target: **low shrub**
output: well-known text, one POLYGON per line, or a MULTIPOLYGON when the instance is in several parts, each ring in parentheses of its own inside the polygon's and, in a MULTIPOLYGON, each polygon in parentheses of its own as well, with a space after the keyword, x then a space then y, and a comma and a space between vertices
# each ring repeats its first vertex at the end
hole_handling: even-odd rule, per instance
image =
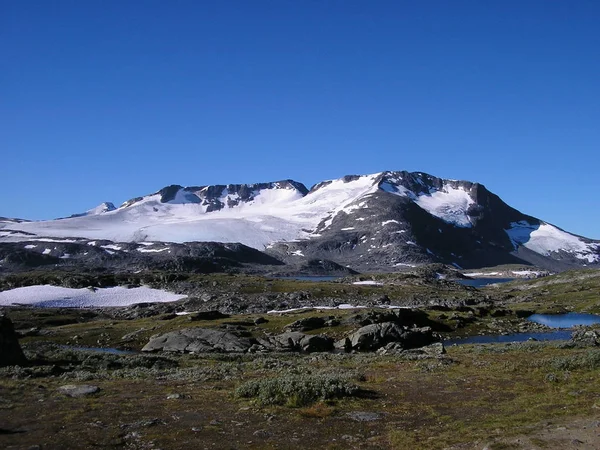
POLYGON ((248 381, 239 386, 235 392, 236 396, 242 398, 254 398, 260 405, 284 405, 292 407, 299 407, 309 405, 318 401, 357 395, 360 389, 346 377, 337 375, 311 375, 290 374, 279 377, 248 381))

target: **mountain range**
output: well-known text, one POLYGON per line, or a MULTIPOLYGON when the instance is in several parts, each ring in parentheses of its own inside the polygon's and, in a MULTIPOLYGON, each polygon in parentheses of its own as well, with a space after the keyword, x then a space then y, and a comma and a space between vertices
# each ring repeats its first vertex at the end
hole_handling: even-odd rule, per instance
POLYGON ((308 189, 301 183, 291 180, 253 184, 237 184, 183 187, 178 185, 168 186, 152 194, 127 200, 118 208, 107 202, 85 212, 66 218, 44 221, 0 218, 0 245, 10 245, 4 256, 17 249, 54 258, 54 263, 77 257, 83 259, 84 250, 96 247, 107 260, 118 258, 126 261, 129 254, 166 259, 173 253, 191 255, 190 242, 238 243, 267 254, 268 260, 294 265, 315 261, 331 261, 337 265, 359 271, 393 271, 401 267, 430 262, 441 262, 463 268, 470 268, 510 263, 531 264, 552 270, 561 270, 573 267, 600 265, 600 242, 570 233, 542 220, 525 214, 511 207, 479 183, 438 178, 421 172, 389 171, 368 175, 353 175, 319 183, 308 189), (71 244, 70 254, 60 246, 71 244))

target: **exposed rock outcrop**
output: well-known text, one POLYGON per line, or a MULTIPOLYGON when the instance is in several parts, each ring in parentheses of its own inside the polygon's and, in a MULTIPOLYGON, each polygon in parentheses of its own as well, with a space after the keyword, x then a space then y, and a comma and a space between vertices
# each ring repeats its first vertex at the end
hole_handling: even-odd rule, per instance
POLYGON ((21 348, 11 320, 6 316, 0 313, 0 367, 14 365, 21 365, 26 364, 27 360, 21 348))

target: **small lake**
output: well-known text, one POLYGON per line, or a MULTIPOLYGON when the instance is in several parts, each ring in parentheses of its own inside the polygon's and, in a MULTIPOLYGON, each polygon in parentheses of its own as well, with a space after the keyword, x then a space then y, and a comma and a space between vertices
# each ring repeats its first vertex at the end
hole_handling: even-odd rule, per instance
POLYGON ((545 325, 552 328, 571 328, 580 325, 591 325, 600 323, 600 315, 577 313, 567 313, 565 314, 536 314, 529 316, 527 320, 537 323, 545 325))
POLYGON ((532 339, 542 341, 567 340, 571 338, 572 328, 576 326, 597 324, 600 323, 600 315, 577 313, 567 313, 565 314, 535 314, 527 318, 527 320, 553 328, 558 330, 545 332, 529 332, 501 335, 474 336, 463 338, 451 339, 444 341, 444 345, 477 344, 519 342, 523 342, 532 339))
POLYGON ((537 332, 519 333, 504 335, 473 336, 464 338, 450 339, 444 341, 444 345, 446 346, 466 344, 478 344, 499 343, 524 342, 533 339, 540 341, 567 340, 571 337, 571 330, 560 330, 562 331, 542 332, 537 332))
POLYGON ((117 355, 128 355, 137 354, 138 352, 127 350, 121 350, 114 348, 92 347, 71 346, 67 345, 62 345, 61 348, 71 350, 82 351, 86 351, 100 353, 105 353, 117 355))
POLYGON ((509 282, 515 280, 515 278, 476 278, 472 279, 463 279, 455 280, 460 284, 477 288, 486 286, 492 284, 509 282))

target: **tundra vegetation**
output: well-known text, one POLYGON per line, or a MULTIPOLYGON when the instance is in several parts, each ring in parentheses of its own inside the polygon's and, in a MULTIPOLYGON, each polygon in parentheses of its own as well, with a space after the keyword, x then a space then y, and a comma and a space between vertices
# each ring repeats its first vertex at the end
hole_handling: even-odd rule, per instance
POLYGON ((109 274, 32 272, 1 277, 1 289, 40 284, 82 287, 151 285, 190 296, 172 303, 89 309, 2 307, 13 326, 1 336, 2 353, 16 337, 26 361, 0 364, 0 447, 17 449, 38 448, 240 449, 297 448, 342 449, 441 449, 598 448, 600 444, 600 327, 579 328, 571 340, 475 345, 443 346, 438 341, 454 337, 545 330, 525 319, 530 313, 563 312, 600 312, 600 271, 582 270, 479 288, 467 288, 441 276, 439 266, 406 274, 359 275, 329 282, 294 281, 245 275, 165 273, 109 274), (203 339, 193 347, 184 339, 190 329, 203 339), (360 309, 323 309, 341 304, 368 306, 360 309), (161 340, 171 351, 158 350, 149 343, 161 340), (278 314, 266 311, 308 307, 278 314), (360 280, 381 284, 352 284, 360 280))

